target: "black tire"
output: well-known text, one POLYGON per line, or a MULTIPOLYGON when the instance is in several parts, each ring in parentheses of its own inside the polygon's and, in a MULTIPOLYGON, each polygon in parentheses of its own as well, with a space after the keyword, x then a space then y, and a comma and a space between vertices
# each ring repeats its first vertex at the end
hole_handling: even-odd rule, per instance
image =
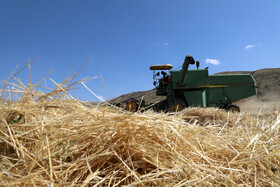
POLYGON ((169 107, 169 111, 172 112, 182 111, 184 109, 188 107, 188 105, 186 101, 184 99, 180 98, 176 98, 175 101, 175 106, 173 107, 169 107))
POLYGON ((138 104, 132 101, 127 103, 126 104, 126 108, 124 109, 130 112, 135 112, 136 111, 138 106, 136 105, 138 104))
POLYGON ((226 111, 231 112, 240 112, 240 107, 236 105, 232 104, 229 104, 225 109, 226 111))

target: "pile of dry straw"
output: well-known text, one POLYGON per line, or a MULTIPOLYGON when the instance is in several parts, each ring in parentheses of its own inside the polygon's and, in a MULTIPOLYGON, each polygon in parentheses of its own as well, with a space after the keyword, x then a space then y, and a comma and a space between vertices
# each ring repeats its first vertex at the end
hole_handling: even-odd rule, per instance
POLYGON ((280 186, 280 140, 279 136, 280 124, 280 111, 240 114, 227 113, 222 110, 211 108, 192 108, 173 114, 156 113, 149 111, 142 113, 131 113, 119 110, 110 106, 92 106, 73 99, 67 91, 73 84, 70 78, 48 93, 36 91, 37 84, 25 86, 19 81, 9 93, 7 100, 0 105, 0 186, 22 186, 26 185, 43 186, 119 186, 123 185, 144 186, 234 186, 238 185, 251 186, 280 186), (21 96, 17 102, 8 100, 15 95, 21 96))

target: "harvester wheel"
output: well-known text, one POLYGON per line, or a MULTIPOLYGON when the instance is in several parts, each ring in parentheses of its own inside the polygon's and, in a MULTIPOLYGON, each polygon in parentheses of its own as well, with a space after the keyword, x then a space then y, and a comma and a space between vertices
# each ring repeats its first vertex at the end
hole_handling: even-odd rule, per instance
POLYGON ((233 112, 240 112, 240 109, 237 105, 231 104, 226 107, 226 111, 233 112))
POLYGON ((182 111, 183 109, 188 107, 188 104, 182 99, 175 99, 175 106, 169 108, 170 113, 171 112, 182 111))
POLYGON ((131 101, 131 102, 126 103, 126 108, 125 109, 130 112, 135 112, 137 108, 137 106, 135 102, 131 101))

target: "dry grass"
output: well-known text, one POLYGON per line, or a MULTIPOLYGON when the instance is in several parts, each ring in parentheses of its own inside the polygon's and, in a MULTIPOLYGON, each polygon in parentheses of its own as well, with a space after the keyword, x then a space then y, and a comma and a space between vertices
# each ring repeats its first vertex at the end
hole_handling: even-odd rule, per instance
POLYGON ((67 80, 48 93, 37 92, 34 85, 26 86, 17 83, 15 90, 10 91, 10 96, 21 93, 20 98, 17 102, 5 102, 0 105, 0 152, 0 186, 7 186, 95 186, 119 186, 123 185, 144 186, 275 186, 280 186, 280 146, 279 141, 280 115, 278 110, 259 113, 236 114, 213 108, 191 108, 172 115, 149 111, 142 113, 129 113, 108 107, 96 106, 89 106, 72 98, 65 92, 70 88, 65 84, 72 85, 71 78, 67 80), (192 119, 186 116, 199 116, 192 119))

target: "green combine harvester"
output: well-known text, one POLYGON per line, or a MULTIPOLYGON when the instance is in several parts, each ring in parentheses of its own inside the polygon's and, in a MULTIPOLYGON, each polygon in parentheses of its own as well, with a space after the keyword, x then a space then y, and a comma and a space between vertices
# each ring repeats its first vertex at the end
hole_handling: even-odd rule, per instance
POLYGON ((249 74, 229 74, 209 75, 208 69, 199 69, 199 61, 195 62, 192 56, 188 55, 185 58, 181 71, 172 70, 173 66, 169 64, 150 66, 150 70, 153 70, 154 85, 156 86, 156 94, 160 96, 167 96, 167 99, 155 104, 150 104, 149 106, 145 106, 145 101, 138 102, 134 100, 132 101, 126 102, 126 110, 135 111, 138 109, 147 109, 152 107, 156 111, 168 111, 170 112, 179 111, 187 107, 216 107, 225 109, 228 111, 236 111, 240 112, 240 108, 232 103, 250 96, 256 95, 257 91, 254 78, 249 74), (189 65, 196 64, 197 69, 189 70, 189 65), (168 73, 164 72, 168 70, 168 73))

